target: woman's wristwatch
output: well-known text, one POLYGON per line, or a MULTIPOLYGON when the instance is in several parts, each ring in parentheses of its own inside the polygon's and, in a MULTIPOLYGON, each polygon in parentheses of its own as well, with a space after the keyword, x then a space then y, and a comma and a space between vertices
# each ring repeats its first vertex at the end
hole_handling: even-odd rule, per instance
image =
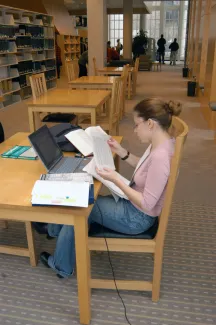
POLYGON ((122 159, 121 157, 121 160, 125 160, 128 159, 128 158, 130 154, 130 152, 128 150, 126 157, 125 155, 122 159))

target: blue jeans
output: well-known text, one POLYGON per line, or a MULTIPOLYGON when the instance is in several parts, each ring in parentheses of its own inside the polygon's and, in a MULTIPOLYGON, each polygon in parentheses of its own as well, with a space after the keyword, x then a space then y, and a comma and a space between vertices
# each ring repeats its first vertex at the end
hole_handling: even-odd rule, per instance
MULTIPOLYGON (((155 223, 155 218, 145 214, 132 205, 130 201, 123 199, 121 199, 116 203, 112 195, 108 196, 99 196, 89 216, 89 224, 94 223, 103 224, 103 226, 115 231, 126 234, 135 235, 146 231, 155 223)), ((75 247, 74 228, 73 226, 50 224, 48 226, 48 232, 51 237, 58 237, 54 255, 49 257, 48 262, 49 266, 56 271, 56 272, 64 277, 70 276, 73 272, 76 263, 75 256, 75 247)))

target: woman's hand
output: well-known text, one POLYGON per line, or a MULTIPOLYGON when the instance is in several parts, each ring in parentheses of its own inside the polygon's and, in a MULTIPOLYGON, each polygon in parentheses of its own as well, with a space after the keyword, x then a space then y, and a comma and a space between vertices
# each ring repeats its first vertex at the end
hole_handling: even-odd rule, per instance
POLYGON ((108 143, 112 151, 113 152, 120 156, 122 158, 127 155, 127 150, 122 147, 115 139, 111 138, 108 141, 108 143))
POLYGON ((108 168, 104 168, 101 170, 100 171, 97 167, 96 170, 96 171, 100 177, 101 176, 104 179, 110 181, 114 183, 119 179, 119 177, 117 173, 117 172, 114 171, 108 168))

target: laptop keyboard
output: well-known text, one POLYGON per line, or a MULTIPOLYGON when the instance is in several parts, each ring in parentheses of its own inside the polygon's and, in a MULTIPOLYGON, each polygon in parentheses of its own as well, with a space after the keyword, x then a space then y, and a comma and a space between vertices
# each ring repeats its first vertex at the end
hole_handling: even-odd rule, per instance
POLYGON ((58 164, 56 164, 52 170, 48 173, 73 173, 79 165, 82 162, 83 158, 75 158, 65 157, 61 159, 58 164))

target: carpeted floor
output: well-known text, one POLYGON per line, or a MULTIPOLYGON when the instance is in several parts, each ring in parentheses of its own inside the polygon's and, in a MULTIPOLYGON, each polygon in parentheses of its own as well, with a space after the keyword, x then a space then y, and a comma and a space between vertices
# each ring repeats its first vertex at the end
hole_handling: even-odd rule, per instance
MULTIPOLYGON (((127 115, 121 123, 120 132, 124 137, 124 146, 128 148, 135 153, 141 155, 145 149, 138 141, 135 136, 131 136, 133 128, 132 109, 136 102, 146 96, 158 96, 169 99, 180 99, 184 104, 182 117, 189 125, 190 131, 184 154, 177 186, 165 244, 163 276, 161 290, 161 300, 157 303, 152 303, 150 293, 121 291, 127 310, 128 316, 132 324, 157 325, 196 325, 216 324, 216 262, 215 258, 216 246, 215 234, 216 224, 215 182, 216 171, 215 167, 216 155, 215 145, 213 141, 213 132, 208 130, 200 112, 200 106, 196 98, 186 97, 186 80, 181 77, 181 67, 172 67, 166 65, 161 72, 139 72, 137 95, 135 99, 127 102, 127 115)), ((30 268, 29 259, 0 254, 0 325, 6 324, 17 325, 66 325, 79 324, 76 278, 59 280, 52 271, 45 268, 39 263, 36 268, 30 268)), ((115 291, 92 290, 92 325, 126 324, 123 307, 115 291)), ((149 279, 151 275, 153 262, 150 255, 112 253, 112 261, 117 278, 149 279)), ((26 104, 13 106, 5 111, 0 111, 0 119, 5 127, 7 137, 18 131, 28 131, 28 124, 26 104)), ((9 230, 0 230, 0 243, 26 246, 25 231, 23 223, 10 223, 9 230)), ((92 277, 100 276, 102 278, 111 277, 111 271, 106 253, 92 253, 92 277)), ((36 235, 37 253, 44 249, 52 252, 55 246, 55 241, 48 241, 42 236, 36 235)), ((128 179, 132 172, 131 168, 122 162, 121 171, 128 179)), ((66 84, 64 79, 58 84, 63 88, 66 84)))

